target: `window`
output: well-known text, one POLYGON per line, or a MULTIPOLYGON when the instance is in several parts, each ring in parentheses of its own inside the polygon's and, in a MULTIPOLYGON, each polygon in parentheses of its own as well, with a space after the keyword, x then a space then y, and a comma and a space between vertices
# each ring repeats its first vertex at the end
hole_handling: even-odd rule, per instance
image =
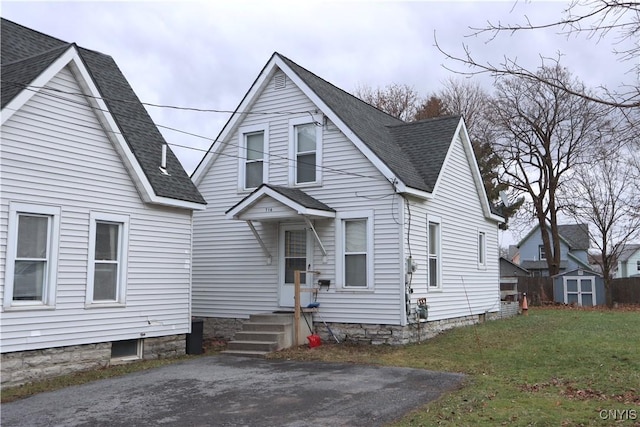
POLYGON ((61 208, 57 207, 36 205, 21 203, 10 203, 9 209, 7 258, 5 287, 4 302, 4 307, 49 307, 54 305, 57 273, 58 244, 61 208))
POLYGON ((373 216, 372 212, 360 212, 344 213, 340 215, 339 228, 337 235, 339 240, 337 245, 342 255, 337 262, 337 266, 339 271, 337 277, 340 277, 344 288, 355 289, 367 289, 372 286, 373 270, 373 216))
POLYGON ((127 340, 112 342, 111 349, 111 359, 115 359, 117 361, 136 360, 141 358, 142 352, 142 341, 135 339, 130 339, 132 340, 127 340))
POLYGON ((87 304, 125 304, 127 268, 127 247, 129 218, 124 215, 111 214, 92 212, 90 216, 88 280, 87 293, 87 304))
POLYGON ((292 119, 289 121, 290 131, 290 139, 291 143, 289 153, 291 161, 290 174, 290 185, 296 185, 314 183, 320 182, 321 168, 320 169, 321 154, 322 128, 316 124, 318 122, 309 122, 309 117, 292 119))
POLYGON ((640 271, 640 260, 638 260, 636 264, 636 268, 639 273, 640 271))
POLYGON ((240 137, 239 145, 240 149, 239 158, 239 190, 255 189, 267 181, 268 175, 268 128, 264 125, 258 125, 241 128, 239 133, 240 137))
POLYGON ((484 232, 478 232, 478 262, 479 266, 485 266, 486 262, 486 236, 484 232))
POLYGON ((441 271, 440 238, 441 234, 440 227, 440 223, 435 221, 428 221, 428 258, 429 262, 428 269, 428 282, 429 288, 436 289, 441 288, 441 271))
POLYGON ((546 253, 544 245, 539 245, 539 260, 541 261, 546 260, 546 253))

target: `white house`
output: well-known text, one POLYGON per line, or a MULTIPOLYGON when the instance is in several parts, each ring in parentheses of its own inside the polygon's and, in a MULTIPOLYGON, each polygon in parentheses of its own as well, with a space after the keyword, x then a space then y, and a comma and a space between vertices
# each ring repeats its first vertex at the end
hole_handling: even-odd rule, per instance
POLYGON ((190 282, 192 212, 205 207, 205 201, 187 175, 111 57, 59 40, 2 18, 2 88, 0 178, 2 185, 0 208, 0 270, 2 385, 11 385, 127 359, 161 357, 185 352, 185 336, 191 328, 190 282))
MULTIPOLYGON (((193 283, 193 314, 205 318, 205 335, 233 335, 252 314, 291 310, 293 306, 293 271, 304 270, 303 286, 320 288, 316 297, 321 306, 313 319, 326 321, 338 337, 373 342, 402 343, 422 339, 436 330, 458 324, 475 322, 500 309, 497 229, 503 218, 491 212, 463 119, 459 117, 445 117, 407 124, 357 99, 276 52, 267 63, 191 177, 209 204, 206 211, 194 212, 193 283), (428 305, 428 322, 421 322, 416 307, 423 297, 428 305)), ((303 306, 313 299, 312 293, 304 293, 303 306)))
POLYGON ((618 261, 616 273, 616 278, 635 277, 640 277, 640 244, 625 244, 618 258, 618 261))

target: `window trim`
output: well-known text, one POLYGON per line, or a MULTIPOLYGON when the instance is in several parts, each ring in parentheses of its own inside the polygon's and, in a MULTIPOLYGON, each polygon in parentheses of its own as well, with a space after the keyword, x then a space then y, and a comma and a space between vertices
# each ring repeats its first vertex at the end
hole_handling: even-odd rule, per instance
POLYGON ((302 187, 322 184, 322 150, 323 130, 323 126, 315 126, 316 132, 316 166, 316 180, 307 182, 297 183, 297 142, 295 130, 296 126, 321 122, 322 116, 305 116, 296 118, 289 119, 289 185, 293 187, 302 187))
POLYGON ((87 282, 85 302, 87 308, 98 307, 118 307, 125 306, 126 302, 126 298, 128 267, 128 251, 129 229, 130 219, 128 215, 91 211, 89 221, 89 241, 87 263, 87 282), (116 286, 116 300, 93 301, 94 289, 96 229, 98 222, 118 223, 120 225, 119 230, 119 243, 118 248, 120 256, 118 274, 118 282, 116 286))
POLYGON ((263 134, 263 149, 264 153, 262 161, 263 163, 263 183, 267 183, 269 174, 269 123, 262 124, 240 127, 238 130, 238 191, 242 192, 251 191, 258 187, 246 187, 246 162, 247 164, 246 153, 247 146, 246 139, 246 135, 262 132, 263 134))
POLYGON ((545 261, 547 260, 546 256, 546 252, 545 252, 543 257, 543 253, 545 250, 544 245, 538 245, 538 253, 539 261, 545 261))
POLYGON ((427 215, 427 289, 430 291, 441 291, 443 279, 442 274, 442 222, 440 217, 427 215), (430 238, 431 240, 430 225, 432 223, 437 225, 437 243, 436 250, 437 252, 434 257, 430 252, 430 238), (432 286, 431 281, 430 262, 432 258, 436 259, 438 283, 436 286, 432 286))
POLYGON ((5 271, 5 281, 3 306, 5 310, 36 309, 50 309, 55 308, 55 301, 57 286, 57 275, 59 256, 60 227, 61 207, 18 202, 9 202, 9 209, 6 262, 5 271), (14 287, 15 262, 17 255, 18 229, 18 218, 20 214, 49 216, 48 227, 47 245, 48 255, 42 301, 13 301, 14 287))
POLYGON ((358 292, 371 292, 374 288, 374 214, 374 210, 357 210, 359 211, 338 212, 336 216, 336 280, 337 284, 335 288, 339 291, 358 292), (367 240, 367 258, 366 263, 367 285, 363 287, 346 286, 345 282, 345 273, 346 273, 344 260, 345 256, 345 231, 344 222, 352 220, 366 220, 367 240))
POLYGON ((486 248, 487 250, 486 237, 486 232, 478 230, 477 237, 477 256, 478 268, 481 269, 486 268, 487 264, 487 255, 486 248))

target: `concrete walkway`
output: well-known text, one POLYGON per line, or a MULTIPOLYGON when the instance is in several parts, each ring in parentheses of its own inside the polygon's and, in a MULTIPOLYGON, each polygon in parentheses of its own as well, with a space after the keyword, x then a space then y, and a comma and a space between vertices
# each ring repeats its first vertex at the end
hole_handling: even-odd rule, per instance
POLYGON ((415 369, 367 366, 346 364, 252 359, 227 356, 209 356, 137 373, 46 393, 1 405, 1 426, 227 426, 381 426, 399 418, 409 411, 439 397, 442 393, 460 386, 464 376, 415 369))

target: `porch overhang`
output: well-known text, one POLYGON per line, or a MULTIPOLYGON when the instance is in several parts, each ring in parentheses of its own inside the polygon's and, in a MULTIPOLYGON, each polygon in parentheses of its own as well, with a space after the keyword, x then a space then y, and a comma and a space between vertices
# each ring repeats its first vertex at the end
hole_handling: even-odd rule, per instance
POLYGON ((299 220, 328 219, 335 218, 336 214, 335 210, 299 189, 263 184, 231 208, 225 213, 227 219, 234 220, 265 222, 273 222, 299 220))

